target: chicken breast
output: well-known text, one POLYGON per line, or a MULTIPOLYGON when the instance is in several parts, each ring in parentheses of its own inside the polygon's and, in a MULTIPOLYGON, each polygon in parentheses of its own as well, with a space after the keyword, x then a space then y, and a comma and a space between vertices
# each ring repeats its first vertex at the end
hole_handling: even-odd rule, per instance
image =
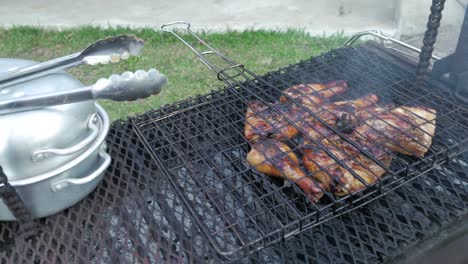
POLYGON ((389 149, 406 155, 410 155, 418 157, 424 156, 431 146, 435 131, 436 119, 436 110, 423 107, 416 107, 402 106, 386 112, 380 113, 369 119, 355 129, 356 135, 365 140, 379 144, 389 149))

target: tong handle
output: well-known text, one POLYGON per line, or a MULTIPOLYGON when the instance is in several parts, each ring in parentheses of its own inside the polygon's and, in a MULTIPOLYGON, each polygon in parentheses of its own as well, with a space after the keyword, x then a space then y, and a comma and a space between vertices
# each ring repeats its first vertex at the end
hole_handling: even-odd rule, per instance
POLYGON ((207 68, 216 73, 219 80, 231 84, 237 83, 236 78, 240 77, 244 80, 248 80, 251 76, 247 74, 243 65, 236 62, 229 58, 219 51, 208 44, 192 31, 190 23, 183 21, 178 21, 165 24, 162 25, 160 29, 165 32, 171 33, 184 44, 193 51, 196 55, 207 68), (201 46, 203 46, 208 49, 204 51, 199 51, 184 38, 179 32, 187 33, 195 38, 201 46), (219 65, 212 60, 206 55, 214 55, 221 59, 221 60, 224 65, 219 65))
POLYGON ((72 67, 77 66, 81 64, 80 59, 80 52, 73 54, 29 66, 13 70, 0 75, 0 89, 36 78, 50 74, 68 68, 72 67))
POLYGON ((100 40, 90 45, 82 51, 69 55, 44 62, 21 68, 1 74, 0 75, 0 89, 12 85, 23 82, 60 71, 65 69, 83 64, 93 65, 104 64, 111 62, 115 63, 123 59, 127 59, 131 55, 135 56, 139 54, 144 45, 144 42, 132 35, 119 35, 100 40))
POLYGON ((99 80, 93 85, 74 89, 23 97, 0 101, 0 114, 7 114, 22 111, 32 110, 45 107, 67 104, 89 100, 104 99, 118 101, 131 101, 145 98, 160 92, 162 87, 167 83, 167 78, 154 69, 152 69, 147 72, 140 70, 134 73, 126 72, 121 75, 113 75, 107 79, 103 78, 99 80))
POLYGON ((98 82, 92 86, 93 99, 104 99, 116 101, 131 101, 146 98, 152 95, 157 94, 161 91, 162 86, 167 83, 167 78, 154 69, 150 69, 148 72, 141 70, 136 71, 135 73, 129 72, 125 72, 120 75, 112 75, 107 79, 103 78, 97 81, 98 82))

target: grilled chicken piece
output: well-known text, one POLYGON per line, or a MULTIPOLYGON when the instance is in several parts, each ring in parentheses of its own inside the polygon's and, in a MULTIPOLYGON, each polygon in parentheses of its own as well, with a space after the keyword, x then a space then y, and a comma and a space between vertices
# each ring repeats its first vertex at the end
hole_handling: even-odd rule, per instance
MULTIPOLYGON (((244 126, 244 134, 247 140, 255 142, 260 138, 271 138, 279 140, 290 139, 296 136, 299 132, 297 128, 305 128, 306 132, 310 130, 308 127, 315 127, 320 125, 313 125, 317 120, 310 115, 306 110, 294 104, 283 104, 273 103, 272 108, 259 101, 253 101, 249 103, 246 114, 246 122, 244 126)), ((330 125, 349 130, 354 124, 358 123, 358 115, 365 108, 374 105, 378 100, 377 94, 369 94, 367 96, 353 100, 330 103, 323 106, 316 106, 310 109, 315 112, 330 125)), ((325 98, 333 94, 329 93, 321 97, 325 98)))
POLYGON ((246 115, 246 121, 244 127, 244 134, 247 140, 255 142, 260 138, 270 137, 278 140, 289 139, 294 137, 298 134, 298 130, 284 117, 292 118, 294 122, 301 118, 301 115, 296 113, 289 105, 275 103, 270 107, 259 101, 253 101, 248 104, 246 115))
MULTIPOLYGON (((369 108, 374 107, 379 99, 377 95, 373 94, 368 94, 368 95, 354 100, 342 101, 327 104, 322 107, 318 107, 317 111, 320 118, 324 120, 328 124, 339 129, 346 133, 351 133, 354 125, 356 125, 359 121, 361 116, 361 112, 367 112, 369 108)), ((318 120, 315 122, 319 122, 318 120)))
POLYGON ((386 104, 382 106, 378 105, 374 105, 363 109, 358 113, 358 119, 361 121, 365 121, 372 118, 377 116, 379 114, 385 112, 387 112, 395 108, 395 105, 393 104, 386 104))
MULTIPOLYGON (((260 138, 272 138, 280 140, 289 139, 295 137, 298 133, 298 131, 292 124, 303 119, 303 117, 308 113, 303 109, 293 104, 288 104, 272 103, 272 107, 269 106, 259 101, 253 101, 248 104, 246 115, 246 121, 244 127, 244 134, 247 140, 255 142, 260 138)), ((330 92, 335 86, 328 89, 323 85, 316 85, 325 87, 322 90, 318 90, 313 96, 323 101, 334 95, 334 93, 330 92)))
MULTIPOLYGON (((293 86, 285 90, 284 93, 294 99, 299 103, 306 105, 312 106, 312 107, 326 103, 328 98, 330 98, 335 95, 344 93, 347 90, 348 86, 346 82, 342 80, 334 81, 324 84, 301 84, 293 86)), ((287 97, 282 95, 280 98, 280 102, 284 103, 288 101, 287 97)))
POLYGON ((423 107, 414 107, 402 106, 386 112, 380 113, 369 119, 355 129, 356 134, 363 139, 384 146, 389 149, 403 154, 421 157, 425 155, 432 143, 432 139, 435 133, 436 117, 436 110, 423 107))
MULTIPOLYGON (((385 172, 385 168, 382 167, 345 141, 336 136, 331 139, 325 139, 321 142, 323 147, 330 151, 336 158, 336 159, 329 155, 321 148, 317 145, 308 141, 304 142, 302 146, 303 155, 303 164, 312 175, 328 190, 340 196, 355 192, 366 187, 363 181, 367 184, 371 184, 378 180, 385 172), (337 160, 346 165, 349 170, 337 162, 337 160), (352 170, 358 177, 353 175, 352 170)), ((371 146, 356 139, 353 139, 364 149, 371 154, 374 158, 382 163, 386 167, 390 166, 392 158, 391 153, 387 150, 378 146, 371 146)))
POLYGON ((250 165, 260 172, 270 176, 286 178, 297 184, 304 192, 311 201, 316 202, 323 196, 321 186, 303 172, 299 167, 299 160, 292 150, 285 144, 273 139, 266 139, 259 141, 253 145, 251 150, 247 155, 247 160, 250 165))

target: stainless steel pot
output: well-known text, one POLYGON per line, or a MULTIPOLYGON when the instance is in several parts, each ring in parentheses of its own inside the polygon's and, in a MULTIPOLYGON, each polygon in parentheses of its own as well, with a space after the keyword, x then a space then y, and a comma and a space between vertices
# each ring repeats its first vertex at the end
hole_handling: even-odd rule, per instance
MULTIPOLYGON (((29 111, 18 112, 11 114, 0 115, 0 164, 3 168, 10 181, 28 178, 45 173, 70 161, 82 153, 98 136, 99 128, 93 121, 96 111, 95 104, 92 100, 73 104, 66 104, 29 111)), ((0 91, 0 101, 20 99, 26 96, 33 96, 55 91, 67 91, 84 86, 69 74, 62 72, 35 79, 8 87, 0 91)), ((16 59, 0 59, 0 73, 9 71, 17 67, 24 67, 35 64, 38 62, 16 59)))
MULTIPOLYGON (((91 192, 101 180, 105 170, 109 165, 111 161, 110 157, 105 151, 105 140, 109 127, 109 120, 105 111, 96 103, 99 134, 89 147, 73 159, 54 169, 31 177, 9 180, 9 183, 14 187, 34 218, 38 218, 48 216, 56 213, 75 204, 91 192)), ((0 220, 16 220, 8 209, 3 202, 0 202, 0 220)))
MULTIPOLYGON (((107 79, 101 79, 93 85, 84 87, 79 81, 61 70, 67 67, 84 63, 92 64, 119 60, 138 53, 142 46, 141 41, 131 37, 121 36, 107 39, 93 44, 82 52, 39 64, 33 61, 14 59, 0 59, 0 164, 8 179, 8 183, 14 188, 33 218, 45 217, 69 207, 88 195, 98 184, 111 161, 110 157, 106 152, 105 139, 109 129, 109 119, 104 109, 95 102, 96 99, 108 99, 118 101, 133 100, 159 93, 166 80, 165 76, 153 69, 149 71, 127 72, 121 75, 114 75, 107 79)), ((0 220, 15 220, 14 216, 6 204, 0 198, 0 220)))

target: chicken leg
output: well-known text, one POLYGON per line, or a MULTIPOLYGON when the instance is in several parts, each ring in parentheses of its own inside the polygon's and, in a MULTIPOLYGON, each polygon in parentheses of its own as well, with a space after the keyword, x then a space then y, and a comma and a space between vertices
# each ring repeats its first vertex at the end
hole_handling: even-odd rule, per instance
POLYGON ((286 178, 297 184, 304 192, 308 198, 314 202, 317 202, 323 195, 323 194, 320 184, 315 182, 312 178, 308 177, 299 167, 299 160, 292 150, 285 144, 273 139, 266 139, 259 141, 253 145, 251 150, 247 155, 247 160, 250 165, 260 172, 270 176, 286 178))

